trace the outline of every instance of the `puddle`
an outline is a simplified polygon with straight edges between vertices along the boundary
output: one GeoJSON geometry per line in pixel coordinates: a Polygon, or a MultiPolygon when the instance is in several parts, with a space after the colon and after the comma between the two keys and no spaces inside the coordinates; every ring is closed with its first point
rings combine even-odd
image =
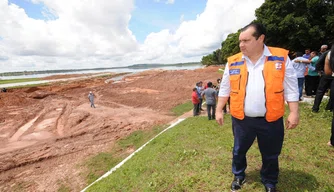
{"type": "Polygon", "coordinates": [[[36,128],[35,130],[37,131],[42,130],[46,128],[54,125],[55,123],[55,118],[51,118],[53,119],[46,119],[39,123],[36,128]]]}
{"type": "Polygon", "coordinates": [[[8,137],[9,134],[8,133],[6,134],[0,134],[0,138],[4,138],[8,137]]]}
{"type": "Polygon", "coordinates": [[[39,131],[41,132],[37,132],[27,135],[23,136],[22,139],[24,141],[28,141],[41,140],[45,140],[53,137],[55,136],[51,133],[46,131],[39,131]]]}
{"type": "Polygon", "coordinates": [[[26,124],[24,125],[20,128],[18,130],[9,140],[10,142],[17,141],[20,136],[24,134],[24,132],[26,132],[33,124],[37,119],[39,116],[39,115],[37,116],[26,124]]]}
{"type": "Polygon", "coordinates": [[[34,144],[38,141],[20,141],[16,142],[10,143],[9,144],[2,148],[0,148],[0,155],[1,153],[5,153],[18,149],[20,149],[34,144]]]}

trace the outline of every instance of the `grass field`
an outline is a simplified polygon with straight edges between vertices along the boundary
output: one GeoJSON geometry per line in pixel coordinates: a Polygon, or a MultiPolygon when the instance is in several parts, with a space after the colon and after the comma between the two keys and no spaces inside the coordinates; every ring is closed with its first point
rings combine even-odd
{"type": "Polygon", "coordinates": [[[193,109],[193,105],[192,101],[189,101],[185,103],[175,107],[175,108],[172,109],[172,112],[175,114],[173,115],[180,116],[186,112],[187,112],[193,109]]]}
{"type": "MultiPolygon", "coordinates": [[[[159,136],[113,173],[88,189],[88,191],[229,191],[233,176],[231,172],[231,164],[233,141],[230,116],[225,115],[225,126],[218,126],[215,121],[208,121],[206,117],[191,117],[159,136]]],[[[321,106],[322,110],[318,113],[311,113],[311,106],[307,104],[301,104],[300,126],[293,130],[286,131],[284,144],[280,160],[280,175],[278,187],[281,192],[334,192],[334,183],[332,179],[334,172],[334,149],[326,145],[329,139],[332,113],[323,111],[324,105],[321,106]]],[[[248,152],[247,182],[241,191],[264,191],[263,187],[260,181],[259,171],[261,166],[261,157],[257,145],[255,143],[248,152]]],[[[94,170],[95,176],[87,180],[89,184],[96,178],[117,164],[126,154],[119,156],[99,154],[96,162],[90,161],[89,167],[99,167],[98,171],[94,170]]],[[[121,141],[119,145],[124,151],[128,148],[137,148],[164,128],[160,126],[147,133],[141,132],[139,137],[137,132],[121,141]]]]}
{"type": "Polygon", "coordinates": [[[25,82],[38,81],[43,79],[37,78],[25,78],[23,79],[12,79],[4,80],[0,80],[0,84],[5,84],[18,83],[25,82]]]}

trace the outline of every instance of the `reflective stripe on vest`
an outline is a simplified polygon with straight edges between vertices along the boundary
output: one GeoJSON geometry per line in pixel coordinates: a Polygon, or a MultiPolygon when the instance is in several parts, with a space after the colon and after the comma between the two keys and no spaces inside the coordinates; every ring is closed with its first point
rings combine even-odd
{"type": "MultiPolygon", "coordinates": [[[[272,122],[277,120],[284,115],[284,87],[283,85],[284,81],[285,67],[286,59],[288,55],[288,51],[280,48],[268,47],[272,55],[267,57],[264,65],[263,74],[265,85],[265,100],[266,112],[265,117],[268,122],[272,122]]],[[[245,118],[244,109],[244,104],[246,92],[246,88],[248,79],[248,72],[246,62],[242,57],[242,53],[239,53],[228,58],[229,71],[230,77],[230,85],[231,89],[230,94],[230,112],[232,116],[236,118],[241,120],[245,118]]]]}

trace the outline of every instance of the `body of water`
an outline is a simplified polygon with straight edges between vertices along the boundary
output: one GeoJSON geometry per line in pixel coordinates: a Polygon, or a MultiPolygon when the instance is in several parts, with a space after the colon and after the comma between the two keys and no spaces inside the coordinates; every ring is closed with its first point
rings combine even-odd
{"type": "Polygon", "coordinates": [[[9,76],[0,76],[0,79],[4,80],[9,79],[14,79],[33,78],[41,78],[56,75],[76,74],[80,74],[99,73],[111,72],[116,73],[132,73],[141,72],[147,70],[155,69],[174,70],[192,70],[196,69],[201,68],[204,66],[200,64],[195,64],[193,65],[189,65],[171,66],[167,66],[169,65],[159,67],[155,67],[139,68],[138,69],[134,68],[120,68],[112,69],[100,70],[96,70],[92,69],[92,70],[79,71],[75,71],[58,73],[51,73],[37,74],[29,75],[9,76]]]}

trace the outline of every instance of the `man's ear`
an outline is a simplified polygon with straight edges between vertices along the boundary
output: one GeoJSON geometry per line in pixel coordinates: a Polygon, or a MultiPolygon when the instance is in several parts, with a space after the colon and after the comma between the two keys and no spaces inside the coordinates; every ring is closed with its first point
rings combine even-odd
{"type": "Polygon", "coordinates": [[[262,34],[259,38],[260,41],[264,42],[265,37],[266,36],[262,34]]]}

